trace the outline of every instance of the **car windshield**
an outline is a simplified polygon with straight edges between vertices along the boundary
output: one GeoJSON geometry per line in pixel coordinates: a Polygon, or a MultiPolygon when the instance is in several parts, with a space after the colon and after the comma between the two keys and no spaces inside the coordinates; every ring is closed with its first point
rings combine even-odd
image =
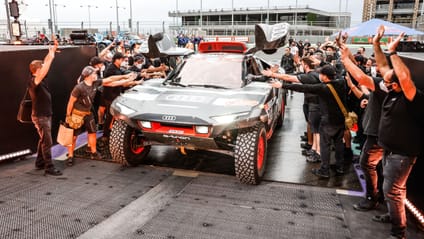
{"type": "Polygon", "coordinates": [[[189,58],[184,66],[181,70],[176,78],[180,80],[178,83],[188,86],[201,86],[203,85],[207,87],[214,86],[218,88],[240,88],[243,84],[241,75],[242,71],[242,55],[216,54],[197,54],[199,55],[194,55],[189,58]]]}

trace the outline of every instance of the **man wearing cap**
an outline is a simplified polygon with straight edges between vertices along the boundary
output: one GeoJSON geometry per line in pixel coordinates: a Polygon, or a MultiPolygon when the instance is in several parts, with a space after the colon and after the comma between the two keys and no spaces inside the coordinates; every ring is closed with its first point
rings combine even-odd
{"type": "Polygon", "coordinates": [[[58,176],[63,174],[53,166],[52,159],[51,148],[53,143],[51,134],[52,114],[52,102],[51,95],[47,86],[46,77],[54,58],[58,45],[56,40],[53,47],[49,47],[49,51],[43,61],[37,60],[32,61],[29,66],[31,74],[31,77],[28,84],[28,90],[32,103],[32,113],[31,117],[35,127],[36,128],[40,138],[38,143],[36,160],[35,165],[37,169],[44,169],[46,174],[58,176]]]}
{"type": "MultiPolygon", "coordinates": [[[[93,115],[91,112],[92,103],[97,90],[97,87],[101,85],[108,86],[118,86],[126,84],[134,80],[136,75],[135,74],[117,75],[102,79],[98,79],[97,69],[91,66],[86,66],[83,70],[80,77],[81,82],[75,86],[71,93],[67,107],[66,121],[69,125],[73,125],[74,121],[72,117],[73,114],[83,116],[83,125],[88,132],[88,145],[90,145],[91,153],[90,158],[99,160],[103,157],[96,151],[96,127],[93,115]]],[[[77,128],[74,132],[73,144],[68,147],[68,159],[67,163],[69,167],[73,165],[73,153],[77,136],[81,132],[81,128],[77,128]]]]}
{"type": "Polygon", "coordinates": [[[327,85],[331,84],[334,88],[342,102],[345,106],[346,99],[345,81],[336,79],[336,69],[330,65],[326,65],[318,70],[321,83],[315,84],[288,84],[282,85],[281,82],[276,82],[272,83],[272,87],[282,87],[286,89],[307,93],[313,93],[319,96],[319,105],[321,112],[321,119],[319,127],[321,158],[321,167],[319,168],[312,169],[312,173],[321,178],[330,178],[330,148],[331,142],[333,139],[335,147],[336,169],[336,174],[344,174],[343,161],[343,154],[344,150],[343,137],[345,129],[345,118],[334,96],[327,85]]]}

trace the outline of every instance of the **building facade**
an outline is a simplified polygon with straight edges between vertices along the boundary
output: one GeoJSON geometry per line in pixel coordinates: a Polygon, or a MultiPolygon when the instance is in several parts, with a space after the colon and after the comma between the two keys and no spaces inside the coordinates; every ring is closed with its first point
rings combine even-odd
{"type": "Polygon", "coordinates": [[[367,21],[371,19],[376,18],[413,28],[424,30],[423,5],[423,0],[364,0],[364,3],[362,19],[363,21],[367,21]]]}
{"type": "Polygon", "coordinates": [[[299,6],[295,7],[289,6],[287,7],[257,8],[214,9],[199,11],[201,10],[189,10],[184,12],[176,11],[170,12],[167,14],[175,19],[174,24],[170,25],[170,29],[176,32],[180,32],[192,34],[201,31],[203,35],[216,36],[249,36],[254,35],[254,28],[255,24],[264,23],[273,24],[286,22],[292,25],[290,34],[296,36],[311,36],[309,35],[327,36],[339,30],[350,26],[351,18],[351,14],[346,12],[328,12],[310,8],[307,6],[299,6]]]}

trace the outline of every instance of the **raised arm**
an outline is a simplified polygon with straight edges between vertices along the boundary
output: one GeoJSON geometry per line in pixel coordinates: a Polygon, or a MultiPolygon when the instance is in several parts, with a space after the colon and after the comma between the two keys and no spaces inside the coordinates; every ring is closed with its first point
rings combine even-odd
{"type": "Polygon", "coordinates": [[[360,99],[363,95],[364,94],[352,81],[349,74],[346,74],[345,79],[347,83],[347,85],[351,90],[356,97],[356,98],[360,99]]]}
{"type": "Polygon", "coordinates": [[[45,57],[42,66],[35,77],[34,82],[36,85],[40,84],[47,74],[49,70],[53,60],[55,56],[55,53],[58,47],[58,43],[56,39],[54,40],[54,44],[53,46],[49,46],[49,51],[47,55],[45,57]]]}
{"type": "Polygon", "coordinates": [[[352,76],[355,80],[359,82],[359,84],[363,85],[370,89],[371,91],[375,91],[375,86],[374,82],[371,77],[365,74],[357,65],[352,62],[349,56],[351,53],[349,49],[345,43],[341,43],[339,47],[341,51],[342,55],[341,56],[342,61],[345,68],[352,76]]]}
{"type": "Polygon", "coordinates": [[[294,75],[282,74],[271,71],[273,70],[268,69],[267,70],[263,70],[261,73],[266,76],[269,77],[290,82],[300,82],[298,78],[294,75]]]}
{"type": "Polygon", "coordinates": [[[384,34],[385,28],[384,30],[384,25],[381,25],[378,29],[376,34],[373,39],[373,48],[377,65],[382,75],[384,76],[387,71],[391,70],[386,58],[386,57],[381,48],[380,41],[384,34]]]}
{"type": "Polygon", "coordinates": [[[393,42],[389,44],[388,49],[390,53],[390,59],[392,62],[394,72],[397,76],[399,80],[400,86],[405,96],[409,101],[413,100],[416,94],[416,87],[412,79],[410,72],[408,68],[403,62],[400,57],[396,54],[396,48],[403,37],[404,33],[402,32],[393,42]]]}

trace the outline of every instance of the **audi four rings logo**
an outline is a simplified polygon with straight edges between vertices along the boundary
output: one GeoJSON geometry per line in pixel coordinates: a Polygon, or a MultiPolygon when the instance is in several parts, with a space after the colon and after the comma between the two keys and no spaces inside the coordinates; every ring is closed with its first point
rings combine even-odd
{"type": "Polygon", "coordinates": [[[176,120],[176,116],[168,115],[164,115],[163,117],[162,115],[162,120],[169,121],[175,121],[176,120]]]}

